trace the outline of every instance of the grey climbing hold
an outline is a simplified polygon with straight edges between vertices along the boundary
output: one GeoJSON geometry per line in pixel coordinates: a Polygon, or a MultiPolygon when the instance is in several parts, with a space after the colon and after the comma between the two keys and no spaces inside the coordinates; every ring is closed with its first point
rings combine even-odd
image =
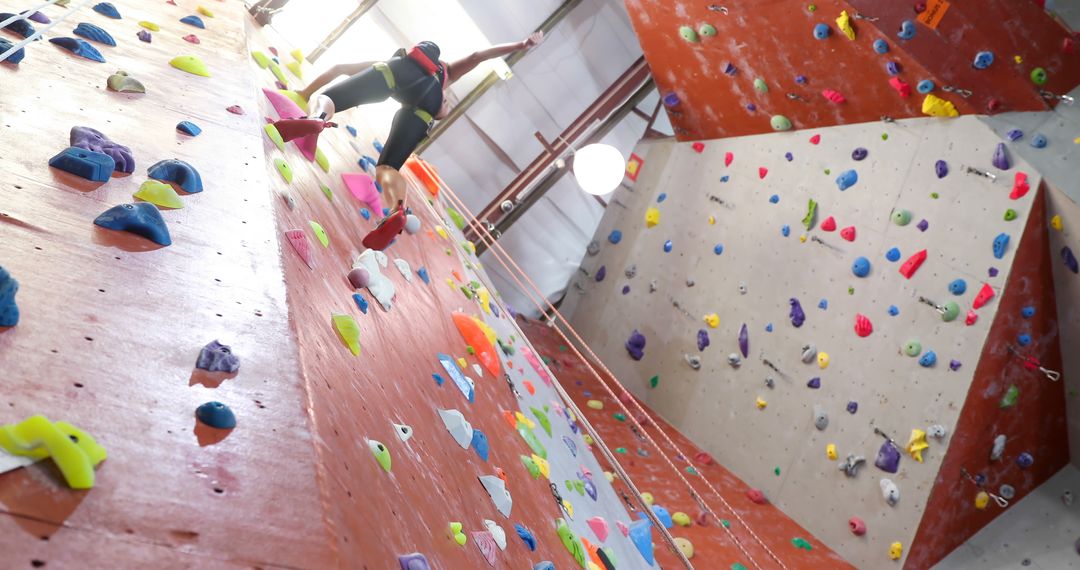
{"type": "Polygon", "coordinates": [[[802,356],[801,358],[804,363],[809,364],[815,362],[817,359],[818,352],[816,348],[813,344],[809,344],[802,347],[802,356]]]}
{"type": "Polygon", "coordinates": [[[999,434],[994,439],[990,455],[990,460],[995,461],[1000,460],[1004,453],[1007,437],[1003,434],[999,434]]]}
{"type": "Polygon", "coordinates": [[[894,506],[900,501],[900,491],[897,485],[891,480],[887,478],[882,478],[879,483],[883,497],[890,506],[894,506]]]}
{"type": "Polygon", "coordinates": [[[826,429],[829,423],[829,419],[824,407],[816,403],[813,407],[813,419],[815,427],[819,430],[822,431],[826,429]]]}
{"type": "Polygon", "coordinates": [[[624,272],[625,276],[629,279],[631,279],[636,276],[636,265],[631,265],[631,266],[627,268],[624,272]]]}
{"type": "Polygon", "coordinates": [[[928,436],[935,439],[940,440],[944,439],[947,435],[947,431],[945,427],[939,424],[936,424],[929,427],[926,432],[928,436]]]}
{"type": "Polygon", "coordinates": [[[690,367],[695,370],[699,370],[701,367],[701,360],[697,355],[684,354],[684,358],[690,367]]]}
{"type": "Polygon", "coordinates": [[[845,473],[846,477],[856,477],[859,469],[865,462],[866,460],[864,456],[849,454],[844,461],[840,462],[838,468],[845,473]]]}
{"type": "Polygon", "coordinates": [[[999,488],[999,495],[1003,498],[1007,500],[1011,500],[1015,495],[1015,489],[1012,485],[1004,484],[999,488]]]}
{"type": "Polygon", "coordinates": [[[587,255],[594,256],[598,254],[600,250],[600,245],[598,241],[594,240],[587,245],[587,255]]]}
{"type": "Polygon", "coordinates": [[[737,353],[732,353],[728,355],[727,360],[728,364],[734,368],[739,368],[741,365],[741,358],[737,353]]]}

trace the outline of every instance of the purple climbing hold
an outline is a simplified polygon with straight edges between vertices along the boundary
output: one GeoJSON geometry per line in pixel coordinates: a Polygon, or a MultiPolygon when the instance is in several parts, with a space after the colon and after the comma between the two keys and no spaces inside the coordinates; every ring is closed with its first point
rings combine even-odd
{"type": "MultiPolygon", "coordinates": [[[[52,22],[50,18],[44,14],[38,11],[34,11],[27,16],[28,19],[38,23],[44,24],[48,24],[52,22]]],[[[23,12],[24,16],[28,12],[23,12]]]]}
{"type": "Polygon", "coordinates": [[[628,285],[624,285],[622,289],[622,294],[625,295],[629,293],[630,291],[630,286],[628,285]]]}
{"type": "Polygon", "coordinates": [[[1061,257],[1066,267],[1075,274],[1080,272],[1080,264],[1069,246],[1064,246],[1061,251],[1061,257]]]}
{"type": "Polygon", "coordinates": [[[103,55],[94,47],[86,41],[78,38],[59,37],[57,38],[51,38],[49,41],[74,54],[83,58],[102,63],[106,61],[103,55]]]}
{"type": "Polygon", "coordinates": [[[740,350],[744,358],[748,357],[749,344],[748,335],[748,329],[746,324],[744,323],[741,328],[738,339],[740,350]]]}
{"type": "Polygon", "coordinates": [[[805,314],[798,299],[792,297],[789,301],[791,308],[789,315],[792,325],[799,329],[805,321],[805,314]]]}
{"type": "Polygon", "coordinates": [[[1017,457],[1016,462],[1019,467],[1023,469],[1030,467],[1034,462],[1034,458],[1030,453],[1026,452],[1021,452],[1017,457]]]}
{"type": "Polygon", "coordinates": [[[421,553],[414,553],[404,555],[397,557],[401,566],[401,570],[430,570],[430,566],[426,558],[421,553]]]}
{"type": "Polygon", "coordinates": [[[591,478],[584,478],[584,489],[586,493],[592,500],[597,501],[598,499],[598,492],[596,487],[591,478]]]}
{"type": "Polygon", "coordinates": [[[999,272],[999,270],[995,267],[991,267],[988,269],[988,273],[989,277],[993,278],[998,276],[999,272]]]}
{"type": "MultiPolygon", "coordinates": [[[[25,57],[25,48],[20,47],[2,60],[0,62],[6,62],[12,64],[19,64],[25,57]]],[[[5,38],[0,37],[0,53],[6,52],[15,46],[15,44],[5,38]]]]}
{"type": "Polygon", "coordinates": [[[148,43],[152,43],[152,36],[148,30],[142,29],[137,32],[137,37],[142,41],[148,43]]]}
{"type": "Polygon", "coordinates": [[[133,173],[135,166],[135,162],[131,150],[126,146],[113,142],[102,133],[92,128],[76,126],[71,128],[69,135],[70,146],[105,154],[111,157],[115,163],[114,168],[116,172],[133,173]]]}
{"type": "Polygon", "coordinates": [[[962,365],[961,361],[954,359],[953,358],[950,362],[950,369],[953,371],[957,371],[962,365]]]}
{"type": "Polygon", "coordinates": [[[757,109],[756,105],[752,103],[750,103],[746,105],[746,109],[751,112],[755,112],[757,109]]]}
{"type": "Polygon", "coordinates": [[[821,381],[820,377],[813,377],[807,382],[807,386],[812,389],[819,389],[821,386],[821,381]]]}
{"type": "Polygon", "coordinates": [[[597,271],[595,275],[595,282],[599,282],[603,281],[606,276],[606,266],[601,266],[597,271]]]}
{"type": "Polygon", "coordinates": [[[202,348],[196,362],[196,368],[211,372],[219,372],[234,373],[239,369],[240,363],[239,357],[232,353],[231,347],[221,344],[218,340],[213,340],[202,348]]]}
{"type": "Polygon", "coordinates": [[[924,232],[928,230],[929,224],[927,220],[923,219],[917,224],[917,228],[921,231],[924,232]]]}
{"type": "Polygon", "coordinates": [[[628,352],[633,359],[638,361],[642,359],[644,355],[644,348],[646,344],[646,338],[639,331],[635,329],[630,336],[625,345],[628,352]]]}
{"type": "Polygon", "coordinates": [[[801,85],[805,85],[808,81],[808,79],[803,75],[797,75],[795,78],[796,83],[801,85]]]}
{"type": "Polygon", "coordinates": [[[875,466],[884,471],[895,474],[898,470],[900,459],[900,453],[896,446],[890,441],[886,440],[879,449],[875,462],[875,466]]]}
{"type": "Polygon", "coordinates": [[[886,65],[887,70],[890,75],[897,75],[900,71],[900,67],[899,63],[894,61],[889,61],[886,65]]]}
{"type": "Polygon", "coordinates": [[[724,68],[724,73],[730,76],[735,76],[738,72],[737,68],[731,63],[727,62],[724,68]]]}
{"type": "Polygon", "coordinates": [[[1006,137],[1010,142],[1014,142],[1021,139],[1024,135],[1023,131],[1017,129],[1013,129],[1006,132],[1006,137]]]}
{"type": "Polygon", "coordinates": [[[992,165],[997,169],[1006,171],[1011,168],[1011,163],[1008,154],[1007,146],[1003,143],[998,143],[992,158],[992,165]]]}
{"type": "Polygon", "coordinates": [[[856,161],[861,161],[868,157],[868,149],[861,147],[857,147],[852,153],[852,159],[856,161]]]}
{"type": "Polygon", "coordinates": [[[935,171],[938,178],[941,179],[945,178],[949,173],[949,168],[947,163],[943,160],[938,160],[935,164],[935,171]]]}
{"type": "Polygon", "coordinates": [[[664,105],[670,108],[673,108],[678,106],[680,102],[679,96],[675,92],[671,92],[664,95],[663,100],[664,105]]]}
{"type": "Polygon", "coordinates": [[[846,409],[850,414],[854,414],[857,412],[858,408],[858,403],[855,401],[849,401],[846,407],[846,409]]]}
{"type": "Polygon", "coordinates": [[[786,160],[790,162],[793,161],[794,158],[792,153],[791,152],[787,152],[785,155],[786,160]]]}
{"type": "Polygon", "coordinates": [[[699,329],[697,336],[697,346],[699,351],[703,351],[707,347],[710,345],[710,339],[708,333],[705,329],[699,329]]]}

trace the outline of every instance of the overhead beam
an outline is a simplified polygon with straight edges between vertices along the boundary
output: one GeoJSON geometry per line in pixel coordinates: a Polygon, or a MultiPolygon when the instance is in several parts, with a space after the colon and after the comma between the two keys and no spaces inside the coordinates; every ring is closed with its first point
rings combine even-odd
{"type": "Polygon", "coordinates": [[[354,11],[349,15],[315,48],[312,51],[307,57],[309,62],[314,63],[320,57],[357,21],[372,8],[377,4],[379,0],[362,0],[354,11]]]}
{"type": "MultiPolygon", "coordinates": [[[[498,74],[491,71],[485,78],[448,113],[446,117],[439,121],[424,140],[417,147],[416,154],[421,154],[443,133],[456,121],[460,118],[490,89],[501,81],[498,74]]],[[[552,30],[575,8],[581,4],[582,0],[566,0],[534,31],[542,31],[546,35],[552,30]]],[[[504,58],[507,66],[511,68],[527,54],[526,50],[519,50],[504,58]]]]}

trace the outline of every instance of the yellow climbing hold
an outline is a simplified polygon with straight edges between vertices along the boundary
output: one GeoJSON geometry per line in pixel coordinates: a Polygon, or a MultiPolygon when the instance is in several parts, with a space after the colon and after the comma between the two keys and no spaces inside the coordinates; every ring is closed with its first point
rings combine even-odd
{"type": "Polygon", "coordinates": [[[328,247],[328,236],[324,228],[318,223],[314,221],[309,221],[310,226],[315,234],[318,240],[324,248],[328,247]]]}
{"type": "Polygon", "coordinates": [[[211,76],[204,62],[198,56],[185,55],[175,57],[170,61],[170,65],[176,68],[191,74],[206,77],[211,76]]]}
{"type": "Polygon", "coordinates": [[[299,79],[303,79],[303,75],[302,70],[300,63],[292,61],[285,64],[292,74],[296,76],[299,79]]]}
{"type": "Polygon", "coordinates": [[[472,241],[464,240],[461,244],[462,249],[467,253],[475,256],[476,252],[475,245],[472,241]]]}
{"type": "Polygon", "coordinates": [[[467,368],[467,362],[465,358],[461,357],[457,358],[457,362],[460,368],[465,369],[467,368]]]}
{"type": "Polygon", "coordinates": [[[1058,231],[1062,231],[1063,227],[1062,219],[1060,215],[1056,215],[1052,217],[1050,224],[1052,228],[1058,231]]]}
{"type": "Polygon", "coordinates": [[[1015,63],[1018,64],[1019,64],[1023,63],[1023,58],[1019,55],[1015,55],[1014,58],[1015,63]]]}
{"type": "Polygon", "coordinates": [[[441,225],[435,227],[436,233],[444,240],[449,238],[448,233],[445,227],[441,225]]]}
{"type": "Polygon", "coordinates": [[[179,196],[171,186],[154,180],[148,180],[141,185],[138,191],[132,195],[136,198],[154,204],[160,207],[178,209],[183,208],[183,204],[179,196]]]}
{"type": "Polygon", "coordinates": [[[687,513],[679,511],[672,514],[672,519],[674,523],[680,526],[684,527],[688,527],[692,524],[690,516],[687,513]]]}
{"type": "Polygon", "coordinates": [[[710,215],[708,218],[708,223],[711,225],[715,225],[716,220],[715,217],[715,216],[710,215]]]}
{"type": "Polygon", "coordinates": [[[278,80],[283,84],[288,85],[288,81],[286,77],[280,68],[276,63],[270,62],[269,65],[269,69],[278,80]]]}
{"type": "Polygon", "coordinates": [[[463,526],[461,522],[449,522],[449,530],[452,537],[459,545],[464,546],[467,541],[467,537],[462,531],[463,526]]]}
{"type": "Polygon", "coordinates": [[[516,410],[515,417],[518,422],[523,424],[530,429],[535,429],[536,423],[530,419],[521,412],[516,410]]]}
{"type": "Polygon", "coordinates": [[[105,448],[101,446],[88,434],[65,422],[52,422],[42,415],[34,415],[19,423],[0,425],[0,448],[12,455],[28,458],[35,461],[51,457],[69,486],[74,489],[91,489],[95,483],[95,469],[107,456],[105,448]]]}
{"type": "Polygon", "coordinates": [[[826,454],[829,460],[836,460],[838,456],[835,444],[831,443],[826,446],[826,454]]]}
{"type": "Polygon", "coordinates": [[[953,103],[936,96],[931,93],[926,95],[922,105],[922,112],[926,115],[936,117],[958,117],[959,113],[953,103]]]}
{"type": "Polygon", "coordinates": [[[251,54],[252,57],[260,68],[265,69],[270,65],[271,61],[263,52],[259,51],[252,51],[251,54]]]}
{"type": "Polygon", "coordinates": [[[340,337],[355,357],[359,356],[361,352],[359,341],[360,330],[358,325],[355,320],[351,315],[337,314],[332,314],[332,321],[340,337]]]}
{"type": "Polygon", "coordinates": [[[286,89],[282,89],[278,92],[287,97],[295,103],[306,113],[308,110],[308,101],[304,99],[301,95],[295,91],[286,89]]]}
{"type": "Polygon", "coordinates": [[[709,327],[714,329],[718,327],[720,323],[720,319],[717,313],[712,313],[704,316],[704,321],[709,327]]]}
{"type": "Polygon", "coordinates": [[[847,36],[849,40],[856,40],[856,33],[852,25],[850,16],[848,15],[847,11],[842,11],[840,16],[836,20],[837,25],[842,32],[847,36]]]}
{"type": "Polygon", "coordinates": [[[756,397],[756,405],[759,410],[764,410],[767,406],[767,401],[760,397],[756,397]]]}
{"type": "Polygon", "coordinates": [[[490,292],[484,287],[480,287],[477,291],[481,306],[485,313],[490,314],[492,313],[491,309],[490,300],[490,292]]]}
{"type": "Polygon", "coordinates": [[[651,507],[654,503],[654,498],[652,494],[648,492],[642,492],[641,497],[643,501],[646,505],[651,507]]]}
{"type": "Polygon", "coordinates": [[[903,549],[902,543],[898,542],[895,542],[890,545],[889,552],[889,558],[893,560],[898,560],[902,557],[903,549]]]}
{"type": "Polygon", "coordinates": [[[279,173],[282,177],[287,183],[291,183],[293,179],[293,174],[289,165],[282,159],[278,158],[279,159],[274,159],[275,166],[279,173]]]}
{"type": "Polygon", "coordinates": [[[201,5],[197,6],[197,11],[204,16],[211,18],[215,17],[211,11],[205,7],[201,5]]]}
{"type": "Polygon", "coordinates": [[[291,51],[290,54],[296,62],[303,62],[304,58],[302,51],[298,48],[291,51]]]}
{"type": "Polygon", "coordinates": [[[271,141],[283,152],[285,151],[285,143],[280,134],[274,125],[268,123],[263,127],[264,132],[271,141]]]}
{"type": "Polygon", "coordinates": [[[805,234],[804,234],[800,236],[800,243],[805,243],[807,240],[808,236],[805,234]]]}
{"type": "Polygon", "coordinates": [[[975,507],[980,510],[984,510],[988,505],[989,501],[989,497],[988,493],[984,491],[980,491],[976,496],[974,502],[975,507]]]}
{"type": "Polygon", "coordinates": [[[541,475],[545,478],[550,479],[550,463],[545,459],[535,454],[531,454],[531,458],[538,467],[541,475]]]}
{"type": "Polygon", "coordinates": [[[603,401],[592,399],[594,400],[588,400],[586,405],[591,409],[596,410],[602,410],[604,406],[603,401]]]}
{"type": "Polygon", "coordinates": [[[660,213],[658,209],[654,207],[651,207],[646,210],[645,219],[647,227],[650,228],[654,227],[659,224],[660,218],[660,213]]]}
{"type": "Polygon", "coordinates": [[[318,165],[324,172],[329,173],[330,171],[330,167],[328,159],[320,148],[316,148],[315,155],[315,161],[318,165]]]}
{"type": "Polygon", "coordinates": [[[615,474],[611,472],[607,471],[604,471],[605,478],[607,479],[609,483],[613,482],[616,478],[615,474]]]}
{"type": "Polygon", "coordinates": [[[692,543],[687,539],[683,537],[675,537],[674,540],[675,544],[686,558],[689,559],[693,558],[694,554],[694,547],[692,543]]]}
{"type": "Polygon", "coordinates": [[[594,441],[592,437],[588,434],[583,434],[583,439],[585,443],[585,444],[590,446],[593,445],[594,441]]]}
{"type": "Polygon", "coordinates": [[[160,31],[160,27],[155,23],[147,21],[141,21],[137,23],[142,27],[148,30],[156,32],[160,31]]]}
{"type": "Polygon", "coordinates": [[[923,462],[921,452],[929,447],[926,438],[926,434],[923,430],[917,429],[912,429],[912,430],[906,450],[915,460],[921,463],[923,462]]]}
{"type": "Polygon", "coordinates": [[[825,369],[829,366],[830,360],[828,353],[824,352],[819,352],[817,358],[818,364],[820,369],[825,369]]]}

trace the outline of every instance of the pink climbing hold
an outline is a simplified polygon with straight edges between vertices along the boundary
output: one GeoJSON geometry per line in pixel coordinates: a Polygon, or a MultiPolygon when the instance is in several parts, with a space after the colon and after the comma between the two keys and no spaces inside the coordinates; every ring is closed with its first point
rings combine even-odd
{"type": "Polygon", "coordinates": [[[927,258],[927,250],[924,249],[914,254],[900,267],[899,272],[906,277],[905,278],[910,279],[917,271],[922,264],[927,258]]]}
{"type": "Polygon", "coordinates": [[[856,230],[854,226],[851,226],[841,229],[840,236],[847,241],[854,242],[856,238],[856,230]]]}
{"type": "Polygon", "coordinates": [[[984,283],[973,303],[973,309],[979,309],[987,304],[995,295],[993,288],[988,284],[984,283]]]}
{"type": "Polygon", "coordinates": [[[383,207],[379,194],[374,181],[371,177],[363,173],[342,173],[342,178],[343,182],[354,198],[367,205],[377,215],[381,215],[383,207]]]}
{"type": "Polygon", "coordinates": [[[200,44],[201,42],[199,38],[196,35],[192,34],[188,34],[190,35],[183,36],[182,40],[183,39],[188,42],[194,44],[200,44]]]}
{"type": "Polygon", "coordinates": [[[475,531],[470,534],[472,534],[473,542],[477,547],[490,566],[494,567],[496,562],[496,554],[498,547],[491,532],[487,531],[475,531]]]}
{"type": "Polygon", "coordinates": [[[227,107],[227,111],[233,114],[238,115],[244,115],[245,113],[242,107],[238,105],[234,105],[227,107]]]}
{"type": "Polygon", "coordinates": [[[873,331],[873,326],[870,320],[864,315],[857,313],[855,323],[855,331],[858,336],[864,338],[869,336],[873,331]]]}
{"type": "Polygon", "coordinates": [[[821,136],[818,134],[812,136],[809,140],[810,144],[814,145],[818,145],[819,144],[821,140],[821,136]]]}
{"type": "Polygon", "coordinates": [[[747,490],[746,495],[753,503],[760,505],[766,504],[767,500],[763,492],[760,489],[752,488],[747,490]]]}
{"type": "Polygon", "coordinates": [[[850,531],[857,536],[864,536],[867,530],[866,524],[861,518],[857,517],[851,517],[848,522],[850,531]]]}
{"type": "Polygon", "coordinates": [[[711,455],[705,452],[698,452],[694,457],[696,463],[708,466],[713,465],[714,461],[711,455]]]}
{"type": "Polygon", "coordinates": [[[696,516],[694,522],[699,526],[708,526],[708,511],[699,511],[696,516]]]}
{"type": "Polygon", "coordinates": [[[846,98],[839,92],[834,90],[828,89],[822,90],[822,95],[828,100],[833,103],[837,104],[841,104],[846,102],[846,98]]]}
{"type": "Polygon", "coordinates": [[[691,145],[693,149],[693,150],[698,153],[702,153],[705,147],[705,145],[701,142],[695,142],[691,145]]]}
{"type": "Polygon", "coordinates": [[[624,536],[628,536],[629,528],[624,522],[620,521],[616,521],[616,526],[624,536]]]}
{"type": "Polygon", "coordinates": [[[820,228],[824,231],[831,232],[836,230],[837,226],[835,219],[831,215],[820,224],[820,228]]]}
{"type": "Polygon", "coordinates": [[[894,77],[889,80],[890,85],[898,92],[901,97],[906,98],[910,97],[912,92],[911,85],[897,77],[894,77]]]}
{"type": "Polygon", "coordinates": [[[733,153],[729,152],[728,151],[725,155],[725,166],[728,167],[732,164],[734,158],[733,153]]]}
{"type": "Polygon", "coordinates": [[[966,316],[965,321],[966,326],[972,326],[977,322],[978,318],[978,314],[973,310],[969,310],[966,316]]]}
{"type": "Polygon", "coordinates": [[[1010,199],[1015,200],[1023,197],[1029,192],[1030,188],[1027,174],[1023,172],[1017,172],[1015,175],[1013,188],[1009,196],[1010,199]]]}
{"type": "Polygon", "coordinates": [[[759,170],[759,177],[760,179],[764,179],[767,175],[769,171],[768,170],[768,169],[764,167],[760,167],[759,170]]]}
{"type": "Polygon", "coordinates": [[[311,254],[310,243],[302,230],[295,229],[293,230],[286,230],[285,234],[289,242],[297,253],[309,268],[314,268],[313,260],[311,254]]]}
{"type": "Polygon", "coordinates": [[[609,526],[606,520],[599,516],[590,518],[586,521],[589,526],[600,542],[605,542],[609,534],[609,526]]]}
{"type": "Polygon", "coordinates": [[[278,51],[275,47],[271,46],[269,46],[268,49],[275,57],[279,55],[278,51]]]}
{"type": "MultiPolygon", "coordinates": [[[[263,92],[281,119],[298,119],[307,115],[292,99],[277,91],[263,87],[263,92]]],[[[314,162],[318,137],[318,133],[292,141],[298,148],[303,156],[310,162],[314,162]]],[[[376,212],[381,212],[381,208],[376,212]]]]}

